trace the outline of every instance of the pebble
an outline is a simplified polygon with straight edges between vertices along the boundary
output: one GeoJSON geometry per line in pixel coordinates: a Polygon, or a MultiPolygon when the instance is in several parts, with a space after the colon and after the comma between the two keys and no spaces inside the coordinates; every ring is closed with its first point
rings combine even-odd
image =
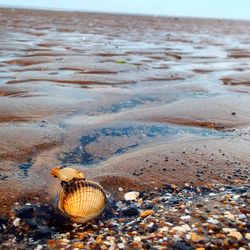
{"type": "Polygon", "coordinates": [[[150,215],[154,214],[154,211],[152,210],[144,210],[146,211],[142,211],[140,214],[140,217],[145,218],[150,215]]]}
{"type": "Polygon", "coordinates": [[[119,249],[125,249],[125,244],[123,243],[118,243],[117,246],[119,249]]]}
{"type": "Polygon", "coordinates": [[[122,210],[123,215],[126,216],[131,217],[140,215],[139,214],[139,210],[137,208],[133,207],[129,207],[129,208],[122,210]]]}
{"type": "Polygon", "coordinates": [[[208,230],[212,230],[212,232],[217,232],[221,231],[221,227],[219,225],[213,224],[209,224],[208,226],[208,230]]]}
{"type": "Polygon", "coordinates": [[[74,242],[73,245],[74,248],[77,249],[84,249],[84,244],[81,242],[74,242]]]}
{"type": "Polygon", "coordinates": [[[232,232],[236,232],[237,230],[234,228],[223,228],[223,232],[228,233],[232,232]]]}
{"type": "Polygon", "coordinates": [[[169,227],[165,226],[165,227],[160,228],[159,231],[161,233],[168,232],[169,231],[169,227]]]}
{"type": "Polygon", "coordinates": [[[104,235],[98,235],[95,242],[98,244],[100,244],[102,242],[103,236],[104,235]]]}
{"type": "Polygon", "coordinates": [[[116,204],[117,207],[120,208],[120,209],[125,207],[124,203],[123,203],[120,201],[119,200],[116,204]]]}
{"type": "Polygon", "coordinates": [[[123,192],[123,188],[121,187],[119,187],[118,190],[119,192],[123,192]]]}
{"type": "Polygon", "coordinates": [[[239,219],[246,219],[247,218],[245,214],[240,214],[238,215],[239,219]]]}
{"type": "Polygon", "coordinates": [[[171,229],[170,232],[171,233],[176,233],[174,232],[180,233],[184,233],[190,231],[191,231],[191,229],[189,225],[187,224],[185,224],[181,226],[176,226],[171,229]]]}
{"type": "Polygon", "coordinates": [[[175,243],[174,242],[173,249],[176,250],[193,250],[194,248],[188,243],[184,241],[179,241],[175,243]]]}
{"type": "Polygon", "coordinates": [[[15,218],[14,222],[13,220],[13,225],[16,227],[20,226],[20,223],[21,219],[19,218],[15,218]]]}
{"type": "Polygon", "coordinates": [[[237,239],[238,241],[242,239],[242,234],[239,232],[232,231],[226,236],[232,237],[237,239]]]}
{"type": "Polygon", "coordinates": [[[249,240],[250,240],[250,233],[246,233],[245,236],[246,239],[249,240]]]}
{"type": "Polygon", "coordinates": [[[192,217],[190,215],[187,215],[179,217],[183,220],[188,220],[192,217]]]}
{"type": "Polygon", "coordinates": [[[41,245],[37,245],[37,247],[33,250],[39,250],[43,249],[43,246],[41,245]]]}
{"type": "Polygon", "coordinates": [[[136,191],[133,191],[125,193],[124,198],[126,201],[130,201],[135,200],[139,197],[140,193],[136,191]]]}
{"type": "Polygon", "coordinates": [[[136,242],[140,242],[141,241],[141,237],[137,236],[135,237],[134,238],[135,243],[136,242]]]}
{"type": "Polygon", "coordinates": [[[195,233],[193,233],[192,232],[191,237],[190,239],[194,242],[200,242],[204,240],[204,237],[200,236],[195,233]]]}
{"type": "Polygon", "coordinates": [[[151,225],[148,229],[149,232],[152,233],[157,231],[158,229],[158,228],[157,224],[153,223],[153,225],[151,225]]]}
{"type": "Polygon", "coordinates": [[[211,218],[210,218],[206,221],[209,223],[215,224],[219,224],[219,221],[215,219],[211,218]]]}
{"type": "Polygon", "coordinates": [[[224,213],[224,217],[232,221],[236,220],[235,219],[234,215],[227,211],[225,212],[224,213]]]}

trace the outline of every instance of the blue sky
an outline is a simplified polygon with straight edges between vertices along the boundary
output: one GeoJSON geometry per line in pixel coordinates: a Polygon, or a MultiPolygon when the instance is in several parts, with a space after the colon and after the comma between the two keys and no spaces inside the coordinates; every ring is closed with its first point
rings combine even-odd
{"type": "Polygon", "coordinates": [[[104,12],[127,13],[134,14],[150,14],[154,15],[177,16],[206,17],[217,18],[246,19],[250,20],[250,0],[0,0],[0,5],[18,6],[54,9],[79,10],[85,11],[104,12]]]}

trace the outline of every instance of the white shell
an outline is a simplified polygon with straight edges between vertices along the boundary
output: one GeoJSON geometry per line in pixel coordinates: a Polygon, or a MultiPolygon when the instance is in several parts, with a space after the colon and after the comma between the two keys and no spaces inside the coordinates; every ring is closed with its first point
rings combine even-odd
{"type": "Polygon", "coordinates": [[[139,196],[140,193],[136,191],[133,191],[125,193],[124,198],[124,199],[128,201],[132,200],[136,200],[139,196]]]}
{"type": "Polygon", "coordinates": [[[73,168],[67,167],[63,168],[59,167],[54,167],[56,168],[51,169],[51,173],[54,177],[58,178],[62,181],[69,181],[73,179],[74,178],[78,178],[78,179],[82,178],[86,178],[85,177],[84,173],[80,171],[73,168]]]}

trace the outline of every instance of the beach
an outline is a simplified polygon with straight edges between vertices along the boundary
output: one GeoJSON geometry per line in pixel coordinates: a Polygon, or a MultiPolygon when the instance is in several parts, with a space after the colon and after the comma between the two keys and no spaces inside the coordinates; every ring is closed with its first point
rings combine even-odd
{"type": "MultiPolygon", "coordinates": [[[[249,22],[241,21],[124,15],[8,9],[1,8],[0,13],[0,165],[0,217],[16,219],[12,211],[26,204],[51,204],[59,192],[60,184],[49,174],[52,168],[58,166],[72,166],[86,173],[88,178],[99,182],[115,201],[122,200],[124,193],[130,190],[142,192],[159,190],[167,185],[181,189],[177,193],[188,187],[193,191],[200,187],[206,187],[213,193],[213,189],[222,191],[228,201],[226,187],[235,187],[231,197],[244,187],[244,193],[249,192],[250,148],[250,44],[249,39],[250,29],[249,22]]],[[[236,213],[244,214],[249,221],[249,209],[244,213],[235,208],[236,213]]],[[[164,190],[150,197],[164,196],[164,190]]],[[[232,200],[243,199],[247,206],[244,195],[232,200]]],[[[46,235],[43,239],[48,240],[53,237],[46,235]]],[[[192,245],[205,243],[201,240],[192,245]]],[[[245,240],[239,246],[246,246],[245,240]]],[[[242,229],[243,239],[246,232],[242,229]]]]}

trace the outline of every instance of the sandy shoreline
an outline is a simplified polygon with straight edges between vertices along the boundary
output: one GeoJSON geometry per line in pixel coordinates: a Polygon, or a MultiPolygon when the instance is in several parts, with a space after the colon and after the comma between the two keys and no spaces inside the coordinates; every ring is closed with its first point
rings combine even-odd
{"type": "Polygon", "coordinates": [[[77,168],[85,170],[90,179],[98,180],[114,197],[122,197],[117,188],[142,190],[152,190],[168,183],[183,186],[187,183],[203,187],[209,183],[242,185],[249,181],[250,119],[249,99],[250,45],[248,39],[250,27],[248,22],[233,21],[146,17],[20,10],[0,9],[0,140],[0,190],[2,194],[0,200],[0,215],[7,216],[15,202],[50,201],[57,191],[55,181],[50,175],[50,169],[57,165],[73,165],[77,168]]]}

